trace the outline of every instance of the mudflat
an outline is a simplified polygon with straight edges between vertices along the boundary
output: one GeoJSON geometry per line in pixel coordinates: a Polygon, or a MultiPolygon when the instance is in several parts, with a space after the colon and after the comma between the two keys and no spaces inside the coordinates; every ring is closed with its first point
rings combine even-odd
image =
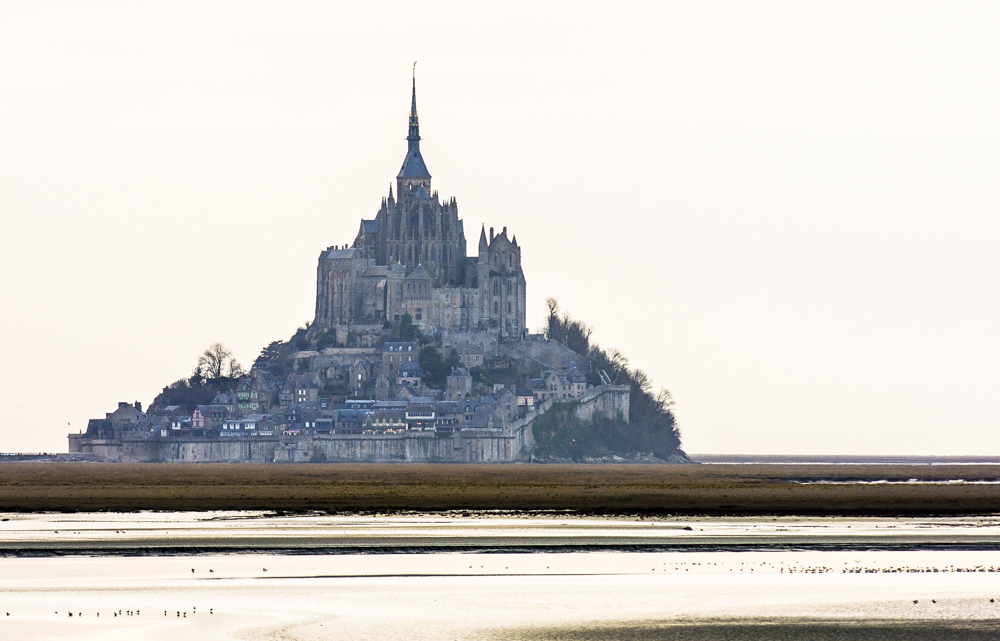
{"type": "Polygon", "coordinates": [[[0,464],[0,512],[66,511],[200,510],[259,510],[361,512],[476,510],[569,510],[585,514],[714,515],[835,515],[868,516],[972,515],[1000,513],[1000,465],[578,465],[320,464],[163,464],[15,462],[0,464]]]}

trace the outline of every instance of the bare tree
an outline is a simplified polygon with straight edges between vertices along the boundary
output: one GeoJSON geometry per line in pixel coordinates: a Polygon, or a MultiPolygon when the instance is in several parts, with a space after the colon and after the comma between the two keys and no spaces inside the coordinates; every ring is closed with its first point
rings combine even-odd
{"type": "Polygon", "coordinates": [[[230,357],[228,362],[229,378],[237,378],[243,375],[245,372],[241,364],[234,357],[230,357]]]}
{"type": "Polygon", "coordinates": [[[198,363],[198,370],[204,376],[209,379],[216,379],[222,377],[224,367],[228,359],[231,359],[233,355],[225,346],[218,342],[209,346],[199,358],[198,363]]]}

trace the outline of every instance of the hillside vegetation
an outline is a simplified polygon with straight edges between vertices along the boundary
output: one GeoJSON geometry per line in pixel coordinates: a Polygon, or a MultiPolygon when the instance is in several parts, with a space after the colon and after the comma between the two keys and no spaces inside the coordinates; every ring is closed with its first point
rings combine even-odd
{"type": "Polygon", "coordinates": [[[577,404],[573,402],[557,403],[533,424],[533,432],[537,445],[535,456],[578,461],[590,458],[618,457],[627,458],[650,455],[662,460],[676,460],[680,451],[680,433],[672,410],[673,400],[665,388],[654,392],[652,382],[644,371],[631,368],[628,359],[615,349],[606,350],[590,342],[591,328],[581,321],[574,319],[567,313],[560,314],[557,300],[550,298],[547,302],[549,311],[544,331],[547,338],[560,342],[591,361],[588,383],[600,385],[599,371],[604,371],[613,384],[631,385],[629,409],[630,420],[627,424],[622,417],[610,418],[597,416],[593,421],[580,420],[575,414],[577,404]]]}

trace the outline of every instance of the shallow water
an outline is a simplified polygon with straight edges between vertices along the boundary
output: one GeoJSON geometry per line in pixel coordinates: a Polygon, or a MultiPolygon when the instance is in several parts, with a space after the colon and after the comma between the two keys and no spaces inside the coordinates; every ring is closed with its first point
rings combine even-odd
{"type": "Polygon", "coordinates": [[[42,541],[63,555],[68,540],[106,541],[100,555],[0,557],[0,639],[474,639],[986,639],[1000,635],[1000,571],[1000,551],[968,549],[934,550],[921,545],[921,535],[936,540],[995,530],[995,520],[695,519],[649,523],[613,519],[412,516],[247,518],[246,514],[142,514],[3,516],[0,539],[8,552],[42,541]],[[749,551],[615,552],[614,541],[646,537],[809,537],[856,537],[859,530],[870,538],[903,536],[908,548],[894,550],[754,549],[749,551]],[[307,540],[403,540],[399,553],[333,554],[260,553],[252,547],[232,548],[224,554],[129,556],[119,552],[176,535],[186,541],[307,540]],[[414,539],[492,541],[507,535],[521,541],[517,551],[438,552],[429,544],[420,553],[407,552],[414,539]],[[525,545],[548,538],[606,541],[609,551],[553,552],[525,545]]]}

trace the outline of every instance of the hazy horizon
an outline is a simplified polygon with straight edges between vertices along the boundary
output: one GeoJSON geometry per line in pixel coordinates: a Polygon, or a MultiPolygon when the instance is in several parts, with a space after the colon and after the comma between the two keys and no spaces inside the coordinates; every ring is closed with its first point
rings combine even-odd
{"type": "Polygon", "coordinates": [[[0,451],[66,451],[66,436],[125,401],[149,403],[164,385],[189,376],[202,349],[220,340],[248,367],[267,342],[286,338],[313,315],[316,263],[321,248],[353,242],[361,218],[372,218],[403,160],[412,63],[415,59],[423,154],[441,197],[456,196],[471,254],[482,224],[515,233],[523,252],[530,328],[541,328],[548,296],[594,328],[593,341],[619,350],[674,395],[684,450],[702,453],[1000,455],[1000,422],[992,405],[1000,380],[998,335],[1000,114],[1000,9],[989,3],[627,3],[420,4],[235,3],[0,3],[0,172],[0,273],[6,360],[0,372],[0,451]]]}

